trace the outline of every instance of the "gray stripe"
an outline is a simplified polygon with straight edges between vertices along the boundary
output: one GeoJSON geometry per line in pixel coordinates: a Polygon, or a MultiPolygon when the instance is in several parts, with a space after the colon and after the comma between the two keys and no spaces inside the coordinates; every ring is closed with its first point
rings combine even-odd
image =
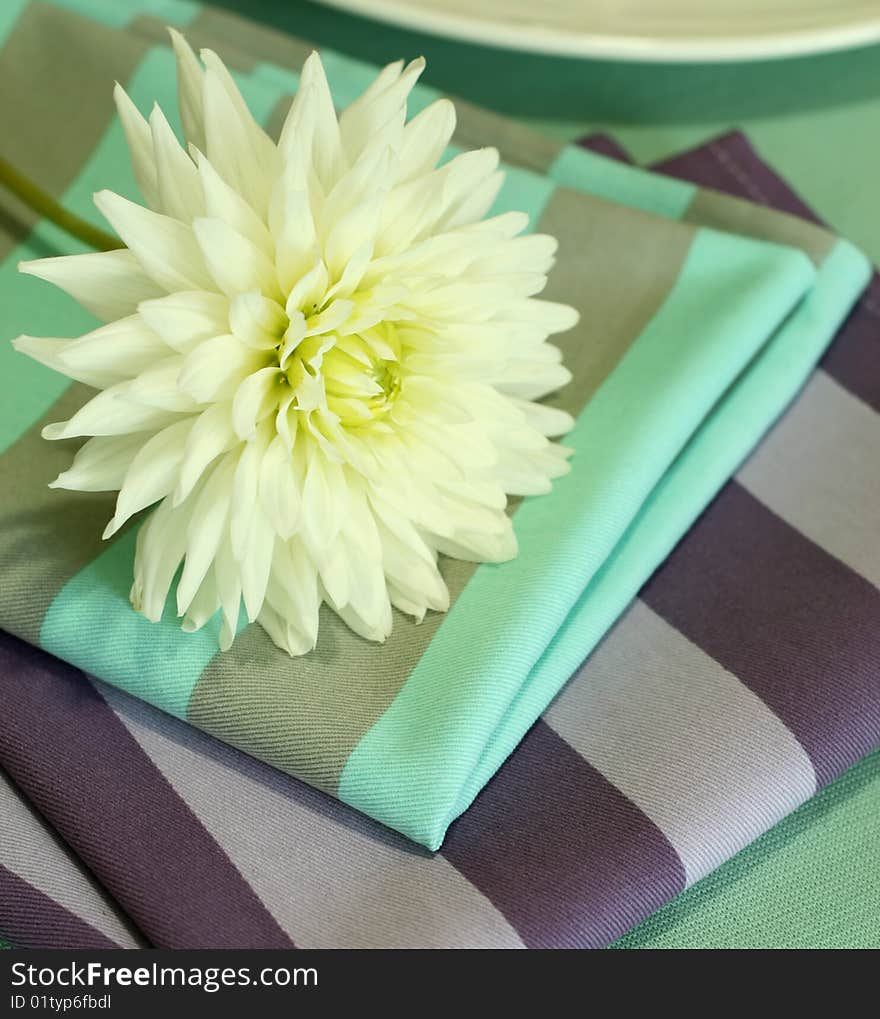
{"type": "Polygon", "coordinates": [[[101,536],[103,527],[113,512],[115,493],[86,493],[49,489],[48,483],[70,464],[73,443],[67,442],[48,443],[40,435],[43,424],[68,418],[88,399],[92,391],[76,382],[0,457],[0,491],[4,492],[0,506],[0,571],[3,581],[0,591],[0,616],[5,629],[36,645],[47,608],[66,582],[107,547],[101,536]]]}
{"type": "Polygon", "coordinates": [[[713,190],[701,188],[697,191],[684,216],[685,221],[697,223],[704,226],[778,244],[784,244],[799,248],[807,254],[815,265],[820,265],[836,243],[837,238],[828,231],[799,217],[713,190]]]}
{"type": "Polygon", "coordinates": [[[574,378],[569,384],[542,401],[577,415],[659,310],[675,285],[697,232],[695,226],[662,220],[654,215],[565,188],[555,188],[537,224],[539,232],[553,235],[559,243],[557,262],[540,297],[584,309],[577,326],[553,338],[574,378]]]}
{"type": "Polygon", "coordinates": [[[704,876],[815,793],[816,779],[809,757],[794,736],[755,694],[637,599],[547,711],[545,721],[650,817],[680,854],[689,884],[704,876]]]}
{"type": "Polygon", "coordinates": [[[821,370],[815,373],[797,400],[740,470],[736,479],[778,516],[876,586],[880,588],[880,543],[877,539],[880,508],[880,415],[821,370]]]}
{"type": "MultiPolygon", "coordinates": [[[[229,67],[245,73],[252,71],[259,63],[271,63],[283,69],[298,70],[309,54],[315,47],[303,40],[277,31],[234,13],[204,6],[185,29],[186,38],[197,53],[202,48],[214,49],[229,67]]],[[[153,44],[170,45],[166,24],[163,19],[148,15],[137,15],[130,24],[130,30],[153,44]]]]}
{"type": "MultiPolygon", "coordinates": [[[[63,9],[34,0],[22,13],[0,51],[0,137],[11,163],[57,198],[64,192],[88,159],[115,113],[112,97],[112,80],[126,81],[148,49],[143,41],[63,9]]],[[[3,192],[4,222],[0,222],[0,259],[4,258],[37,221],[37,215],[3,192]]]]}
{"type": "Polygon", "coordinates": [[[149,947],[142,937],[132,929],[122,913],[79,861],[23,798],[5,774],[0,770],[0,815],[4,819],[0,831],[0,864],[124,948],[149,947]]]}
{"type": "Polygon", "coordinates": [[[474,149],[489,146],[497,148],[504,162],[540,173],[546,174],[563,149],[565,144],[517,122],[475,105],[456,96],[449,96],[456,108],[456,128],[452,142],[463,149],[474,149]]]}
{"type": "Polygon", "coordinates": [[[299,947],[523,947],[520,938],[493,905],[443,857],[433,855],[308,787],[217,742],[194,729],[96,680],[95,684],[139,744],[220,845],[282,927],[299,947]]]}

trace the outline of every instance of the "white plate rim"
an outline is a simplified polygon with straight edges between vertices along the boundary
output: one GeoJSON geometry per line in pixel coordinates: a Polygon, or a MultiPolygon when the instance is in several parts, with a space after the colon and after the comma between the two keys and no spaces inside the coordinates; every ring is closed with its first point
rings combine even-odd
{"type": "Polygon", "coordinates": [[[794,30],[790,32],[721,37],[705,36],[658,37],[566,32],[543,26],[506,25],[501,22],[446,13],[435,10],[415,7],[403,0],[318,0],[324,4],[358,15],[420,31],[493,47],[560,56],[640,62],[686,63],[750,61],[812,55],[854,48],[880,42],[880,16],[835,26],[794,30]]]}

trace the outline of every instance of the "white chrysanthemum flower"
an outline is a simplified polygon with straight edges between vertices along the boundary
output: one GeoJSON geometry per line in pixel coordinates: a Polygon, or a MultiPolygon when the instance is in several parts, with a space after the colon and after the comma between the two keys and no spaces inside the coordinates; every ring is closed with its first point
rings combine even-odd
{"type": "Polygon", "coordinates": [[[58,285],[108,324],[77,339],[20,337],[18,350],[101,391],[68,421],[47,426],[45,438],[90,437],[54,486],[83,491],[120,491],[106,538],[139,511],[158,503],[138,534],[132,605],[157,621],[182,561],[176,596],[185,631],[196,630],[222,611],[221,647],[232,643],[242,599],[249,619],[259,621],[279,646],[295,656],[315,647],[323,601],[361,636],[381,642],[392,629],[392,606],[420,620],[428,609],[446,610],[450,598],[437,564],[438,553],[474,561],[504,561],[517,553],[506,496],[544,493],[566,469],[568,451],[547,439],[571,428],[570,415],[534,402],[570,379],[547,335],[572,327],[578,316],[571,308],[533,298],[544,286],[557,243],[546,235],[519,236],[528,218],[515,212],[484,219],[502,183],[495,149],[468,152],[436,167],[455,127],[454,107],[440,99],[406,124],[406,99],[425,63],[391,64],[337,120],[320,59],[311,54],[277,146],[253,119],[225,66],[211,50],[197,58],[175,32],[184,149],[157,106],[146,122],[119,85],[115,97],[147,209],[106,190],[94,199],[128,249],[30,261],[21,269],[58,285]]]}

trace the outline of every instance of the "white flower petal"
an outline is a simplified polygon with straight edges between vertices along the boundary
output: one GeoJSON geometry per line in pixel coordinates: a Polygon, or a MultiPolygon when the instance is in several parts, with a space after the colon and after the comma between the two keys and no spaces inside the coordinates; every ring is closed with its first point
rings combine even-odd
{"type": "Polygon", "coordinates": [[[527,401],[515,400],[515,405],[520,408],[531,426],[546,436],[558,436],[566,434],[574,425],[574,420],[568,412],[548,405],[527,401]]]}
{"type": "Polygon", "coordinates": [[[507,321],[538,326],[547,335],[570,330],[579,320],[579,314],[575,308],[558,303],[544,300],[527,299],[511,302],[498,312],[496,318],[500,321],[507,321]]]}
{"type": "Polygon", "coordinates": [[[301,542],[295,538],[288,542],[276,544],[274,561],[267,588],[266,601],[259,617],[261,624],[266,625],[274,641],[291,655],[304,654],[316,646],[321,599],[318,589],[316,568],[301,542]]]}
{"type": "Polygon", "coordinates": [[[200,403],[206,404],[215,401],[231,400],[241,382],[253,372],[265,366],[265,355],[242,344],[236,337],[227,334],[203,341],[195,346],[186,356],[177,379],[178,387],[200,403]]]}
{"type": "Polygon", "coordinates": [[[410,63],[401,73],[394,74],[399,65],[391,65],[383,71],[370,88],[344,111],[339,121],[342,143],[350,162],[354,161],[376,134],[380,131],[395,117],[399,117],[401,128],[406,114],[406,99],[425,67],[425,58],[418,58],[410,63]]]}
{"type": "Polygon", "coordinates": [[[135,314],[118,320],[73,340],[49,338],[21,337],[13,342],[15,348],[79,381],[98,388],[105,388],[132,377],[171,353],[169,347],[135,314]]]}
{"type": "Polygon", "coordinates": [[[218,288],[230,297],[242,292],[256,290],[273,299],[283,301],[274,266],[264,252],[222,220],[211,218],[200,218],[193,221],[193,230],[206,264],[218,288]]]}
{"type": "Polygon", "coordinates": [[[324,247],[324,259],[332,279],[336,280],[340,278],[349,262],[358,251],[365,248],[371,254],[378,229],[385,196],[381,192],[358,205],[339,220],[330,232],[324,247]]]}
{"type": "Polygon", "coordinates": [[[251,207],[259,218],[266,221],[271,188],[278,168],[269,150],[274,148],[247,110],[231,78],[220,70],[222,66],[209,51],[202,51],[202,58],[209,66],[203,78],[203,104],[206,139],[206,154],[220,175],[251,207]]]}
{"type": "Polygon", "coordinates": [[[136,433],[132,435],[112,436],[102,436],[89,439],[78,451],[70,468],[60,474],[48,487],[90,492],[114,491],[120,488],[133,458],[144,444],[144,435],[136,433]]]}
{"type": "Polygon", "coordinates": [[[346,300],[335,300],[329,306],[319,313],[310,317],[306,321],[305,337],[312,336],[329,332],[343,325],[352,313],[354,307],[353,302],[346,300]]]}
{"type": "Polygon", "coordinates": [[[132,460],[117,499],[115,515],[104,532],[104,538],[110,537],[135,513],[168,495],[174,487],[178,469],[182,460],[187,437],[193,425],[193,420],[188,418],[168,426],[150,438],[132,460]]]}
{"type": "Polygon", "coordinates": [[[304,63],[301,73],[299,88],[284,125],[279,142],[282,154],[286,156],[297,145],[310,146],[311,161],[325,192],[329,191],[345,170],[345,160],[338,121],[324,70],[317,53],[313,52],[304,63]]]}
{"type": "Polygon", "coordinates": [[[192,412],[198,410],[198,401],[178,386],[177,380],[185,361],[181,355],[174,354],[156,362],[140,373],[130,382],[127,392],[128,397],[138,403],[177,412],[192,412]]]}
{"type": "Polygon", "coordinates": [[[444,176],[443,171],[437,171],[433,174],[415,178],[394,188],[384,201],[375,247],[378,256],[398,253],[422,238],[431,231],[444,209],[444,196],[440,185],[444,176]]]}
{"type": "Polygon", "coordinates": [[[189,633],[198,631],[215,615],[219,608],[219,602],[213,568],[209,570],[189,604],[185,612],[181,625],[182,632],[189,633]]]}
{"type": "Polygon", "coordinates": [[[220,650],[226,650],[231,644],[238,627],[241,603],[241,580],[237,562],[233,555],[228,528],[227,533],[220,543],[214,562],[214,574],[218,596],[223,614],[223,622],[220,638],[220,650]]]}
{"type": "Polygon", "coordinates": [[[231,494],[231,489],[237,458],[228,454],[210,472],[194,503],[192,515],[187,530],[184,568],[177,589],[177,601],[178,613],[182,615],[188,611],[212,565],[226,530],[231,494]]]}
{"type": "Polygon", "coordinates": [[[50,282],[70,295],[85,309],[105,322],[134,313],[140,302],[161,296],[165,290],[146,273],[130,250],[112,250],[112,251],[53,257],[22,262],[18,264],[19,271],[50,282]]]}
{"type": "Polygon", "coordinates": [[[255,510],[256,519],[250,533],[250,540],[247,550],[240,563],[242,590],[242,595],[249,621],[256,621],[264,604],[276,542],[276,535],[268,525],[258,504],[255,510]]]}
{"type": "Polygon", "coordinates": [[[290,190],[285,193],[285,200],[276,237],[276,263],[278,278],[282,291],[289,292],[301,276],[306,273],[314,266],[317,255],[317,236],[310,201],[307,192],[300,190],[290,190]]]}
{"type": "Polygon", "coordinates": [[[277,407],[279,387],[281,383],[281,369],[276,365],[260,369],[247,377],[239,386],[233,399],[232,410],[233,428],[240,439],[245,440],[254,437],[259,423],[277,407]]]}
{"type": "Polygon", "coordinates": [[[114,89],[114,100],[129,150],[133,171],[139,190],[149,206],[155,209],[160,207],[157,171],[150,128],[147,123],[121,85],[117,82],[114,89]]]}
{"type": "Polygon", "coordinates": [[[230,306],[225,295],[207,291],[179,291],[164,297],[142,302],[138,307],[138,313],[151,329],[159,335],[168,346],[181,353],[188,353],[199,342],[229,332],[230,306]]]}
{"type": "Polygon", "coordinates": [[[229,324],[234,335],[245,344],[258,350],[268,350],[278,347],[289,325],[289,319],[278,303],[263,296],[258,290],[236,294],[230,304],[229,313],[229,324]]]}
{"type": "Polygon", "coordinates": [[[288,452],[292,453],[298,426],[298,416],[293,405],[295,394],[290,393],[281,401],[275,421],[275,427],[288,452]]]}
{"type": "Polygon", "coordinates": [[[400,156],[400,181],[405,182],[429,172],[433,170],[450,141],[455,130],[456,120],[455,108],[452,102],[447,99],[439,99],[427,107],[406,125],[403,135],[403,143],[400,156]]]}
{"type": "Polygon", "coordinates": [[[560,363],[529,361],[509,361],[491,380],[495,387],[502,392],[527,400],[536,400],[566,385],[572,378],[570,370],[560,363]]]}
{"type": "Polygon", "coordinates": [[[323,260],[318,260],[307,273],[299,279],[288,295],[286,303],[286,312],[292,320],[298,310],[309,316],[318,310],[329,282],[329,275],[323,260]]]}
{"type": "Polygon", "coordinates": [[[191,48],[178,30],[168,27],[177,63],[178,77],[178,97],[181,119],[185,136],[188,142],[197,149],[203,152],[206,148],[202,99],[202,81],[204,72],[191,48]]]}
{"type": "Polygon", "coordinates": [[[197,216],[204,215],[205,203],[198,172],[191,158],[181,147],[172,129],[160,108],[155,105],[149,120],[155,160],[159,201],[159,207],[163,213],[187,223],[197,216]]]}
{"type": "Polygon", "coordinates": [[[189,496],[211,463],[221,454],[232,448],[238,441],[231,424],[231,414],[230,405],[226,403],[214,403],[198,415],[188,436],[178,475],[178,482],[173,494],[174,505],[178,505],[189,496]]]}
{"type": "Polygon", "coordinates": [[[192,507],[183,507],[174,511],[169,500],[165,498],[138,531],[134,568],[135,578],[131,593],[132,605],[152,622],[158,622],[162,616],[170,586],[183,555],[186,529],[192,507]]]}
{"type": "Polygon", "coordinates": [[[273,141],[253,117],[230,72],[218,55],[210,49],[201,49],[200,56],[206,68],[206,73],[215,75],[222,84],[236,112],[239,122],[244,126],[250,138],[250,146],[254,160],[271,181],[280,169],[280,162],[277,156],[277,149],[273,141]]]}
{"type": "Polygon", "coordinates": [[[347,507],[347,495],[345,482],[340,465],[328,461],[322,453],[313,450],[310,456],[302,493],[302,516],[301,533],[304,541],[311,550],[322,551],[332,544],[340,530],[347,507]]]}
{"type": "Polygon", "coordinates": [[[206,269],[193,233],[190,227],[170,217],[143,208],[112,192],[105,190],[95,194],[95,203],[152,279],[167,291],[200,289],[209,290],[215,289],[206,269]]]}
{"type": "Polygon", "coordinates": [[[260,469],[262,458],[268,445],[265,432],[249,442],[243,444],[234,476],[230,521],[230,534],[232,554],[237,563],[241,563],[246,554],[251,538],[251,532],[261,514],[258,502],[258,489],[260,469]]]}
{"type": "Polygon", "coordinates": [[[67,421],[46,425],[42,431],[42,437],[53,440],[84,436],[109,435],[121,435],[139,432],[153,431],[179,420],[179,414],[157,407],[133,402],[131,395],[132,382],[127,381],[104,390],[91,399],[67,421]]]}
{"type": "Polygon", "coordinates": [[[276,435],[269,445],[260,467],[259,492],[261,503],[271,526],[285,540],[291,538],[296,531],[300,513],[300,490],[289,448],[281,435],[276,435]]]}
{"type": "Polygon", "coordinates": [[[482,562],[499,563],[509,561],[517,556],[518,547],[513,527],[509,526],[500,533],[496,534],[481,532],[459,532],[454,539],[439,536],[435,537],[436,546],[440,552],[453,558],[482,562]]]}
{"type": "Polygon", "coordinates": [[[247,239],[270,259],[274,256],[274,244],[271,234],[258,215],[243,197],[224,180],[206,157],[199,153],[198,168],[207,216],[224,222],[239,234],[247,239]]]}
{"type": "Polygon", "coordinates": [[[365,639],[380,643],[384,641],[390,631],[391,622],[390,613],[390,603],[388,607],[387,622],[384,620],[378,624],[366,619],[357,612],[352,605],[349,603],[336,609],[338,615],[354,632],[365,639]]]}

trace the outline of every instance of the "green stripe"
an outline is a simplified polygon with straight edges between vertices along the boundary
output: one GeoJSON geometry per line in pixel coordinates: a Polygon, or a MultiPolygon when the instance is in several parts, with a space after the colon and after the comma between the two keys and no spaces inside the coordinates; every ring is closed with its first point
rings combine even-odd
{"type": "MultiPolygon", "coordinates": [[[[354,750],[341,776],[339,798],[434,849],[441,843],[447,825],[462,808],[462,789],[470,791],[472,775],[488,776],[481,759],[527,677],[595,572],[599,569],[653,488],[713,405],[814,282],[815,271],[803,253],[700,230],[673,292],[579,417],[566,441],[576,450],[571,474],[557,481],[551,494],[525,502],[515,518],[520,556],[500,566],[482,566],[472,578],[398,696],[354,750]]],[[[548,701],[571,672],[548,668],[540,676],[541,696],[548,701]]],[[[522,735],[522,728],[505,732],[508,751],[522,735]]]]}
{"type": "Polygon", "coordinates": [[[55,6],[62,7],[98,22],[120,29],[128,25],[136,15],[150,15],[172,24],[182,27],[190,23],[197,15],[201,8],[201,4],[188,0],[140,0],[135,4],[121,0],[51,0],[55,6]]]}
{"type": "Polygon", "coordinates": [[[504,165],[505,177],[501,190],[494,203],[490,215],[496,215],[510,211],[518,211],[527,213],[529,217],[529,228],[534,230],[539,221],[542,213],[556,188],[555,182],[548,178],[526,169],[504,165]]]}
{"type": "Polygon", "coordinates": [[[696,186],[679,180],[654,174],[639,168],[620,163],[570,144],[560,154],[548,172],[559,184],[579,190],[586,190],[599,197],[673,219],[683,218],[697,191],[696,186]]]}
{"type": "Polygon", "coordinates": [[[162,621],[154,624],[132,609],[128,598],[132,580],[136,532],[134,528],[115,542],[64,586],[47,610],[40,636],[40,645],[49,652],[179,717],[184,717],[192,689],[205,666],[216,652],[220,626],[219,615],[194,634],[182,635],[173,595],[169,595],[162,621]]]}
{"type": "Polygon", "coordinates": [[[6,39],[20,15],[28,4],[29,0],[6,0],[0,8],[0,45],[6,39]]]}

